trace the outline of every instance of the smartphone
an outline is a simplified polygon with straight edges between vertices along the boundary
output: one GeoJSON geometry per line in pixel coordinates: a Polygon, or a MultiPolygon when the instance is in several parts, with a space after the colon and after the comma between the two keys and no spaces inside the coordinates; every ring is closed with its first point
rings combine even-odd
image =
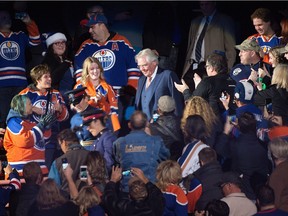
{"type": "Polygon", "coordinates": [[[226,100],[227,98],[227,92],[225,91],[221,93],[221,98],[220,99],[222,100],[226,100]]]}
{"type": "Polygon", "coordinates": [[[122,174],[123,176],[127,176],[131,174],[131,170],[125,170],[127,171],[123,171],[122,174]]]}
{"type": "Polygon", "coordinates": [[[85,165],[81,165],[80,168],[80,179],[83,180],[87,180],[87,166],[85,165]]]}
{"type": "Polygon", "coordinates": [[[231,124],[236,124],[236,117],[237,119],[236,115],[230,115],[229,117],[228,115],[229,121],[231,124]]]}
{"type": "Polygon", "coordinates": [[[65,169],[67,168],[68,164],[67,158],[62,158],[62,168],[65,169]]]}

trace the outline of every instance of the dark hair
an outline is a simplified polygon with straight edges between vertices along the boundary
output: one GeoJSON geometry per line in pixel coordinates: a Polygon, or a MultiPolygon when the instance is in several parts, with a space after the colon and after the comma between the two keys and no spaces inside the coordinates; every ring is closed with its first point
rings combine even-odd
{"type": "Polygon", "coordinates": [[[147,189],[145,183],[141,180],[136,178],[136,179],[131,178],[128,183],[129,189],[129,194],[132,200],[145,200],[147,198],[148,194],[147,189]]]}
{"type": "Polygon", "coordinates": [[[262,206],[271,205],[269,204],[274,204],[275,199],[275,195],[273,189],[268,185],[262,185],[258,190],[256,193],[256,194],[260,207],[262,206]]]}
{"type": "Polygon", "coordinates": [[[57,136],[57,140],[61,141],[62,142],[64,140],[68,142],[68,144],[77,143],[79,143],[79,141],[75,132],[74,132],[69,128],[62,130],[57,136]]]}
{"type": "Polygon", "coordinates": [[[241,114],[238,119],[238,124],[240,132],[245,133],[243,134],[247,133],[252,132],[256,134],[256,126],[257,122],[253,114],[249,112],[245,112],[241,114]]]}
{"type": "Polygon", "coordinates": [[[35,184],[41,183],[43,179],[43,177],[40,165],[36,162],[30,162],[26,164],[25,164],[23,168],[23,176],[25,180],[26,183],[30,183],[35,184]]]}
{"type": "Polygon", "coordinates": [[[253,21],[253,19],[257,18],[261,19],[265,22],[272,22],[273,20],[272,14],[270,9],[266,8],[259,8],[257,9],[253,12],[251,16],[251,20],[253,21]]]}
{"type": "Polygon", "coordinates": [[[92,180],[92,183],[95,185],[100,183],[101,184],[105,184],[105,183],[107,179],[106,163],[104,158],[100,153],[99,151],[91,151],[88,153],[87,160],[87,170],[92,180]]]}
{"type": "Polygon", "coordinates": [[[221,200],[212,200],[207,204],[206,209],[208,212],[208,216],[229,216],[230,211],[229,207],[226,202],[225,202],[221,200]]]}
{"type": "Polygon", "coordinates": [[[209,55],[208,56],[206,62],[213,67],[215,71],[219,74],[223,73],[226,74],[227,74],[228,70],[227,60],[225,56],[223,56],[223,54],[214,53],[209,55]]]}
{"type": "Polygon", "coordinates": [[[184,131],[185,140],[189,142],[193,140],[193,139],[197,139],[203,141],[205,141],[207,133],[206,126],[204,119],[199,115],[191,115],[187,117],[185,126],[184,127],[184,131]]]}
{"type": "Polygon", "coordinates": [[[131,129],[138,130],[145,129],[145,128],[147,124],[148,119],[146,114],[144,112],[140,111],[135,111],[132,115],[130,121],[130,123],[131,129]]]}
{"type": "Polygon", "coordinates": [[[211,147],[207,147],[205,148],[204,148],[198,153],[199,161],[201,161],[205,164],[209,163],[210,162],[217,161],[217,155],[214,149],[210,148],[211,147]]]}

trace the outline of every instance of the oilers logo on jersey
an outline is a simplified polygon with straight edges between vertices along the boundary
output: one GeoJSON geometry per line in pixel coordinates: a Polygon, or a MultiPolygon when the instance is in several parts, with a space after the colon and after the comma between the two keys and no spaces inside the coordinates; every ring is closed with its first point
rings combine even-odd
{"type": "MultiPolygon", "coordinates": [[[[37,100],[35,104],[33,104],[33,106],[41,109],[43,114],[47,113],[46,112],[47,102],[47,100],[39,99],[41,100],[37,100]]],[[[50,102],[49,101],[49,105],[47,114],[49,114],[53,112],[54,108],[54,104],[50,102]]],[[[38,123],[42,115],[39,115],[35,113],[33,113],[33,117],[38,123]]]]}
{"type": "Polygon", "coordinates": [[[107,49],[101,49],[97,51],[92,55],[92,56],[98,59],[102,65],[104,71],[107,71],[111,69],[114,65],[116,61],[116,59],[115,55],[111,50],[107,49]]]}
{"type": "Polygon", "coordinates": [[[19,57],[20,53],[20,49],[18,44],[14,41],[4,41],[0,46],[0,53],[1,57],[9,61],[14,60],[15,60],[19,57]]]}

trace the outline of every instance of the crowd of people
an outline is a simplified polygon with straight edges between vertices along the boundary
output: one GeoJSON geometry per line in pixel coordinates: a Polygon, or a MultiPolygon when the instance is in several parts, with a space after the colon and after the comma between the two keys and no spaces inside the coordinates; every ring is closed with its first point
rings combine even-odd
{"type": "Polygon", "coordinates": [[[288,215],[288,54],[287,36],[284,25],[288,25],[288,19],[281,21],[282,35],[277,35],[273,23],[273,16],[268,8],[257,8],[250,17],[257,33],[246,38],[241,44],[236,45],[235,27],[231,18],[219,12],[214,1],[200,1],[201,16],[195,18],[191,23],[183,73],[180,79],[167,62],[169,58],[151,47],[144,48],[137,53],[126,37],[110,30],[103,8],[99,4],[88,8],[86,18],[79,23],[81,28],[74,39],[73,56],[69,55],[67,35],[61,32],[41,34],[36,24],[27,13],[20,13],[17,18],[23,22],[27,29],[26,33],[12,31],[12,19],[7,10],[0,10],[0,102],[0,147],[5,149],[6,156],[0,160],[0,170],[4,170],[8,185],[0,188],[0,215],[20,216],[71,215],[102,216],[158,215],[168,216],[172,215],[219,216],[288,215]],[[26,72],[25,50],[34,47],[45,47],[42,60],[26,72]],[[239,51],[240,63],[235,65],[237,49],[239,51]]]}

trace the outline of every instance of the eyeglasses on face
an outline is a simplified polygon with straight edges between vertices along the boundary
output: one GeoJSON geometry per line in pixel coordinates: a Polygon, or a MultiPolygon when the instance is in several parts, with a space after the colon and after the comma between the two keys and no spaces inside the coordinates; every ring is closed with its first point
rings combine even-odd
{"type": "Polygon", "coordinates": [[[140,69],[141,68],[146,68],[150,65],[147,63],[145,64],[136,66],[140,69]]]}

